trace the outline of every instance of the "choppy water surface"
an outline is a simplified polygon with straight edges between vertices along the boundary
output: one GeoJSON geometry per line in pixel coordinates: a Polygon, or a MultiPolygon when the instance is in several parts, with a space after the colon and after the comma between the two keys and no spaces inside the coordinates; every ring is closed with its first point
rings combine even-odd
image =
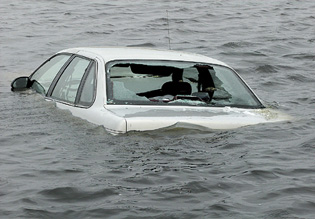
{"type": "Polygon", "coordinates": [[[161,0],[119,1],[107,3],[100,1],[1,0],[0,17],[0,218],[11,218],[200,218],[315,218],[315,212],[315,88],[314,84],[315,54],[315,4],[314,0],[240,1],[166,1],[161,0]],[[28,75],[41,63],[55,52],[68,47],[110,45],[117,46],[146,46],[158,48],[168,48],[168,35],[167,12],[168,11],[171,49],[200,53],[222,60],[235,68],[261,98],[270,106],[282,110],[296,118],[290,122],[253,126],[230,131],[204,132],[189,130],[163,130],[155,132],[133,133],[117,136],[108,135],[103,128],[73,117],[67,112],[56,108],[53,104],[43,101],[42,97],[31,92],[14,93],[10,92],[10,81],[20,75],[28,75]]]}

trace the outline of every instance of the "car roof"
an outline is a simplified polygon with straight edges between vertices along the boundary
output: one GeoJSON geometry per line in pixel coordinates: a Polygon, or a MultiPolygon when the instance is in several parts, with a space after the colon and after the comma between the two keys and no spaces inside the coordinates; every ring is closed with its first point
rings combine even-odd
{"type": "Polygon", "coordinates": [[[64,52],[82,54],[91,54],[91,53],[100,57],[106,62],[117,60],[162,60],[183,61],[208,63],[226,66],[229,66],[218,60],[202,55],[197,54],[171,50],[165,50],[149,48],[131,47],[79,47],[77,48],[72,48],[63,50],[58,53],[64,52]]]}

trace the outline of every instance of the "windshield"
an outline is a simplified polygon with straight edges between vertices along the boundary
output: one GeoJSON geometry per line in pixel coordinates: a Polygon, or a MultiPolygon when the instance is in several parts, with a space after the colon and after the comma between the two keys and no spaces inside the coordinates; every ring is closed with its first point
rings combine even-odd
{"type": "Polygon", "coordinates": [[[236,73],[227,67],[202,63],[165,61],[117,61],[107,64],[107,104],[141,105],[153,104],[170,105],[208,106],[224,106],[253,108],[262,108],[263,106],[257,98],[236,73]]]}

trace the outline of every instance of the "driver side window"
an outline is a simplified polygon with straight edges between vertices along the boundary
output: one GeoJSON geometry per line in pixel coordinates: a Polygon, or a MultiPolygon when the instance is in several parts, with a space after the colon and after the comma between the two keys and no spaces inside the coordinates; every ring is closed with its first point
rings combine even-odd
{"type": "Polygon", "coordinates": [[[53,80],[56,76],[57,74],[70,57],[70,55],[64,54],[60,54],[62,55],[57,55],[53,57],[48,60],[39,68],[35,71],[31,77],[31,80],[35,82],[32,87],[38,92],[44,94],[46,94],[53,80]]]}

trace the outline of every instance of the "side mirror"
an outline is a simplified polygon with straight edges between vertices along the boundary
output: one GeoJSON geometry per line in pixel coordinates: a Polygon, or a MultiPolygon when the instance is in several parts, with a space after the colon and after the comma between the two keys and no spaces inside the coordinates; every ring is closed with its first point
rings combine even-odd
{"type": "Polygon", "coordinates": [[[28,88],[30,88],[31,84],[31,82],[29,78],[24,76],[25,77],[20,77],[15,79],[11,84],[11,90],[14,91],[19,91],[24,90],[28,88]]]}

